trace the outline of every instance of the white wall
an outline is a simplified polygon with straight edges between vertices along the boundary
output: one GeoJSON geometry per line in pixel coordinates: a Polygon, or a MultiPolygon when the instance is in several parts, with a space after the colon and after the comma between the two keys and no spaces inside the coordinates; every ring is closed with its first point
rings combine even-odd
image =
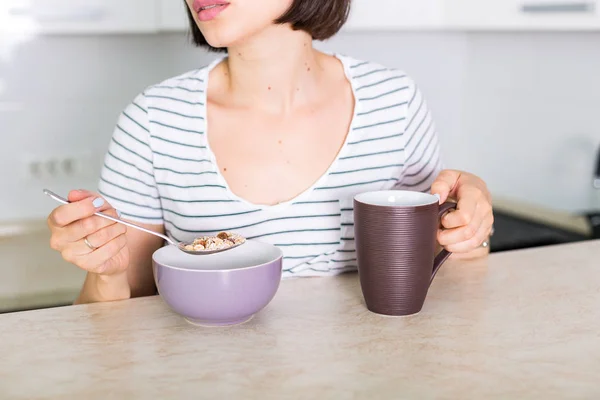
{"type": "MultiPolygon", "coordinates": [[[[494,193],[564,210],[589,209],[592,205],[591,177],[596,150],[600,144],[600,78],[600,34],[534,34],[392,33],[362,35],[354,33],[338,37],[319,47],[401,68],[417,79],[435,114],[448,167],[473,171],[486,179],[494,193]]],[[[0,221],[43,217],[55,205],[40,193],[44,186],[65,194],[69,188],[94,188],[102,158],[118,114],[127,103],[146,86],[206,63],[213,57],[191,47],[183,34],[159,35],[43,38],[18,46],[10,58],[0,61],[0,133],[4,140],[0,150],[0,188],[0,221]],[[81,178],[35,181],[25,179],[27,158],[48,155],[84,155],[91,169],[81,178]]]]}
{"type": "Polygon", "coordinates": [[[564,209],[584,209],[593,207],[592,177],[596,156],[600,147],[600,35],[533,34],[525,36],[511,35],[501,36],[479,35],[469,38],[470,53],[468,94],[465,107],[464,129],[472,135],[473,160],[471,165],[488,178],[493,189],[497,192],[564,209]]]}
{"type": "Polygon", "coordinates": [[[600,148],[600,34],[537,33],[473,34],[382,34],[372,37],[355,35],[338,39],[326,46],[402,68],[413,75],[424,91],[436,118],[447,166],[471,171],[485,178],[494,194],[562,210],[575,211],[599,207],[591,185],[596,155],[600,148]]]}

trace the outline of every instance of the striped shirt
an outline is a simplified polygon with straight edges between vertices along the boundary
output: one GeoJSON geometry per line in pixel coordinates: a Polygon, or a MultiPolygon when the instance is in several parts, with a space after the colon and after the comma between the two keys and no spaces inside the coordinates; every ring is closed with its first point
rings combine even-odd
{"type": "Polygon", "coordinates": [[[236,232],[248,238],[271,243],[281,248],[284,254],[284,277],[298,276],[331,275],[356,269],[353,221],[353,197],[360,192],[395,188],[427,192],[441,168],[440,150],[433,120],[421,93],[411,78],[401,71],[338,55],[352,88],[355,99],[355,110],[347,138],[337,157],[328,170],[313,186],[289,202],[271,206],[256,205],[234,196],[217,166],[216,159],[207,144],[206,129],[206,110],[208,73],[223,59],[218,59],[206,67],[192,71],[150,87],[129,104],[120,116],[106,155],[98,190],[126,219],[148,224],[163,224],[168,235],[178,241],[190,241],[199,236],[213,234],[223,230],[236,232]]]}

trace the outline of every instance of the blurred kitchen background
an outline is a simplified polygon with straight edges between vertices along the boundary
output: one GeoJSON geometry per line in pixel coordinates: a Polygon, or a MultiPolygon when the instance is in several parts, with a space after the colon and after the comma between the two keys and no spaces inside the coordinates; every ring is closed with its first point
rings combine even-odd
{"type": "MultiPolygon", "coordinates": [[[[496,202],[496,233],[492,241],[492,252],[598,238],[600,203],[600,178],[593,184],[600,151],[600,0],[377,0],[355,0],[351,17],[342,34],[318,47],[401,68],[416,79],[429,102],[437,122],[447,167],[472,171],[487,180],[496,202]]],[[[85,275],[49,249],[45,217],[56,204],[41,193],[44,186],[63,194],[78,187],[95,190],[102,160],[119,113],[144,87],[205,64],[216,56],[190,46],[182,0],[0,0],[0,131],[3,141],[0,150],[0,312],[55,306],[72,302],[85,275]]]]}

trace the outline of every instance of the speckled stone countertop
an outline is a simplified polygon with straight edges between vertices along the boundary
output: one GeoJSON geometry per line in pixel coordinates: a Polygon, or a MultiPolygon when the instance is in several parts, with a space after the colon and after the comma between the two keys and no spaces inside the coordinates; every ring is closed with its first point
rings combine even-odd
{"type": "Polygon", "coordinates": [[[303,278],[284,281],[272,303],[247,324],[228,328],[201,328],[190,325],[169,310],[159,297],[0,315],[0,399],[110,399],[288,399],[591,399],[600,397],[600,240],[573,244],[494,254],[485,260],[463,262],[449,261],[437,275],[421,314],[397,319],[375,315],[365,310],[356,274],[327,278],[303,278]]]}

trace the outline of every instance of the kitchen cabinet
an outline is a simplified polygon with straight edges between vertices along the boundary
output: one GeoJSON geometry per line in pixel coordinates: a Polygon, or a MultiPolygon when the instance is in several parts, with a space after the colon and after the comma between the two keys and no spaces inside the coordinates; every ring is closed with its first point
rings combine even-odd
{"type": "Polygon", "coordinates": [[[351,12],[349,19],[343,30],[350,31],[401,30],[424,29],[439,29],[444,27],[445,21],[445,3],[450,0],[379,0],[375,2],[372,0],[353,0],[351,12]]]}
{"type": "Polygon", "coordinates": [[[596,0],[451,0],[447,0],[447,5],[445,11],[445,23],[448,28],[460,30],[538,30],[561,31],[595,30],[600,29],[600,1],[596,0]]]}
{"type": "Polygon", "coordinates": [[[92,34],[115,33],[149,33],[157,31],[157,10],[153,1],[141,0],[19,0],[1,0],[8,2],[3,6],[5,15],[12,27],[34,34],[92,34]]]}
{"type": "Polygon", "coordinates": [[[73,303],[78,294],[86,275],[84,271],[64,261],[59,253],[49,247],[50,232],[44,220],[25,221],[0,222],[0,254],[2,258],[0,269],[2,276],[0,280],[0,315],[7,312],[32,309],[61,306],[73,303]]]}

